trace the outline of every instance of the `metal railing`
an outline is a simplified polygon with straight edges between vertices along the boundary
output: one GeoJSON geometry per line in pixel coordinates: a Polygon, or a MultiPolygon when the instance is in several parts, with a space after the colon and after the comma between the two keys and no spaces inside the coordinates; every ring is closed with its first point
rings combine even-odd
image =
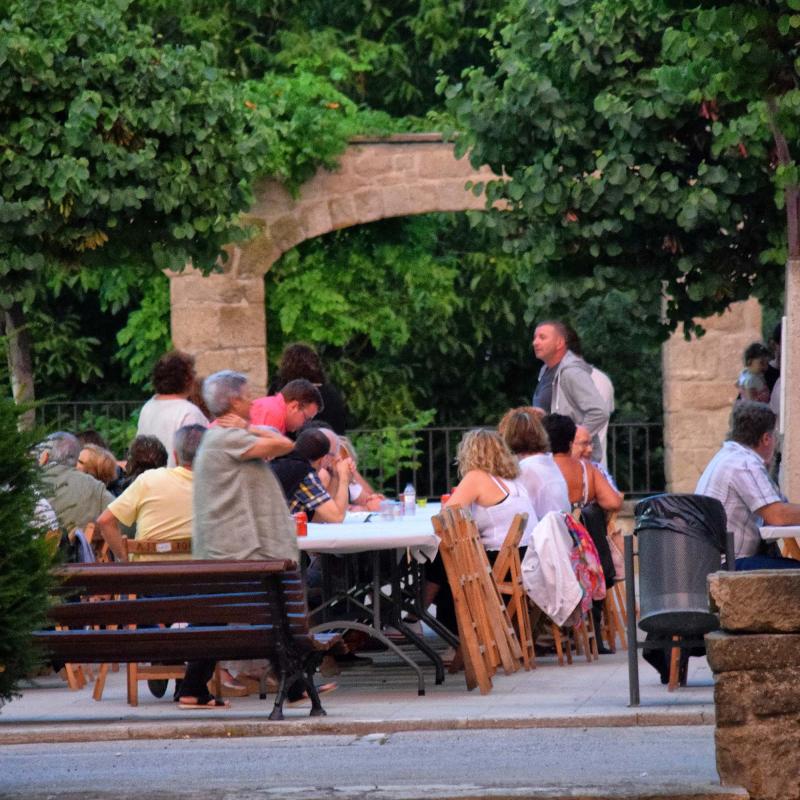
{"type": "MultiPolygon", "coordinates": [[[[455,461],[456,450],[463,434],[474,426],[457,427],[429,427],[418,430],[393,428],[373,429],[356,429],[347,431],[359,454],[359,470],[375,487],[389,493],[399,494],[408,481],[413,482],[419,496],[436,497],[451,490],[457,481],[455,461]]],[[[614,477],[620,490],[628,497],[639,497],[663,491],[665,487],[663,459],[663,425],[655,422],[618,422],[610,424],[607,438],[609,470],[614,477]]],[[[130,417],[144,404],[145,400],[112,400],[108,401],[80,401],[44,402],[36,407],[37,422],[48,431],[59,429],[75,431],[96,426],[116,451],[123,452],[128,443],[125,438],[133,425],[130,417]]]]}
{"type": "MultiPolygon", "coordinates": [[[[471,427],[432,427],[414,431],[399,431],[395,429],[358,429],[349,432],[359,455],[359,469],[370,482],[384,491],[399,494],[407,482],[413,482],[419,496],[436,497],[451,490],[457,479],[455,460],[456,450],[462,436],[471,427]]],[[[610,423],[607,442],[609,470],[614,477],[619,489],[628,497],[638,497],[665,491],[663,459],[663,425],[654,422],[610,423]]]]}

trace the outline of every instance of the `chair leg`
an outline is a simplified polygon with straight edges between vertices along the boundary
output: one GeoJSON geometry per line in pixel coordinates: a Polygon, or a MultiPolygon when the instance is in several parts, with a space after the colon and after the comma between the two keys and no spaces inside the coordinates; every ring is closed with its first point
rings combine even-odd
{"type": "Polygon", "coordinates": [[[93,692],[93,699],[96,701],[100,701],[104,690],[106,679],[109,668],[109,663],[104,663],[99,666],[98,675],[95,681],[93,692]]]}
{"type": "MultiPolygon", "coordinates": [[[[680,678],[679,673],[681,657],[681,648],[678,646],[673,646],[670,651],[670,665],[668,687],[668,691],[672,692],[679,686],[680,678]]],[[[672,636],[673,643],[680,643],[680,636],[672,636]]]]}
{"type": "Polygon", "coordinates": [[[555,623],[551,622],[551,630],[554,641],[559,666],[564,666],[564,653],[562,643],[562,636],[561,631],[555,623]]]}
{"type": "Polygon", "coordinates": [[[138,664],[134,663],[127,663],[127,700],[128,704],[134,707],[138,706],[138,664]]]}

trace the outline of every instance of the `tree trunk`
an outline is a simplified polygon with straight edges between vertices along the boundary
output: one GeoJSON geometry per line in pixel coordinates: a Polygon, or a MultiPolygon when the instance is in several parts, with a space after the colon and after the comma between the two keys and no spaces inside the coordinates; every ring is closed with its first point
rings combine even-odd
{"type": "MultiPolygon", "coordinates": [[[[3,312],[3,320],[7,343],[8,364],[11,381],[13,397],[17,404],[32,404],[35,399],[32,360],[32,343],[30,334],[25,323],[25,312],[20,302],[14,302],[10,308],[3,312]]],[[[20,417],[21,425],[29,429],[33,427],[35,422],[35,413],[32,409],[20,417]]]]}

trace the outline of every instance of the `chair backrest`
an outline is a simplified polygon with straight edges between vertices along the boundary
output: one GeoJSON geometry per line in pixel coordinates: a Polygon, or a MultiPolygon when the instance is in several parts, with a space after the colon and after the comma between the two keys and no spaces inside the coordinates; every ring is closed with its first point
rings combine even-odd
{"type": "Polygon", "coordinates": [[[126,558],[130,560],[130,555],[145,555],[169,558],[180,555],[192,555],[192,537],[188,537],[182,537],[167,541],[160,541],[133,539],[123,539],[126,558]]]}
{"type": "Polygon", "coordinates": [[[495,580],[499,585],[507,581],[514,562],[515,554],[519,564],[519,545],[527,525],[528,515],[524,513],[515,515],[512,521],[507,534],[495,560],[492,570],[495,580]]]}

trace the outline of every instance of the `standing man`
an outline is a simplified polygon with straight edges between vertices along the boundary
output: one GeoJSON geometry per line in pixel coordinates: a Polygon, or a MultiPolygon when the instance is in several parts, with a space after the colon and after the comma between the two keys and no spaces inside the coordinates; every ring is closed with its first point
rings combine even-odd
{"type": "MultiPolygon", "coordinates": [[[[280,486],[267,461],[292,451],[292,442],[284,436],[266,428],[254,428],[249,422],[251,403],[246,377],[240,373],[226,370],[210,375],[203,384],[203,398],[218,424],[205,434],[193,465],[193,557],[201,559],[285,559],[297,562],[299,557],[295,528],[280,486]]],[[[227,703],[216,699],[208,692],[207,684],[213,674],[215,662],[211,660],[189,662],[180,691],[180,704],[184,707],[227,707],[227,703]]]]}
{"type": "Polygon", "coordinates": [[[558,321],[544,321],[536,327],[532,344],[535,356],[544,362],[531,404],[548,414],[556,413],[568,416],[578,425],[584,425],[591,433],[595,458],[602,461],[603,451],[599,434],[608,423],[609,415],[606,404],[601,397],[591,377],[591,367],[581,358],[570,351],[567,346],[568,331],[565,325],[558,321]]]}
{"type": "Polygon", "coordinates": [[[718,499],[725,508],[728,529],[733,532],[736,570],[755,569],[800,568],[800,561],[781,557],[775,543],[769,544],[761,539],[759,527],[765,524],[775,526],[800,524],[800,504],[788,503],[770,478],[768,471],[776,446],[775,415],[768,405],[754,401],[741,401],[734,405],[731,420],[731,430],[727,440],[705,469],[696,486],[695,493],[718,499]]]}

